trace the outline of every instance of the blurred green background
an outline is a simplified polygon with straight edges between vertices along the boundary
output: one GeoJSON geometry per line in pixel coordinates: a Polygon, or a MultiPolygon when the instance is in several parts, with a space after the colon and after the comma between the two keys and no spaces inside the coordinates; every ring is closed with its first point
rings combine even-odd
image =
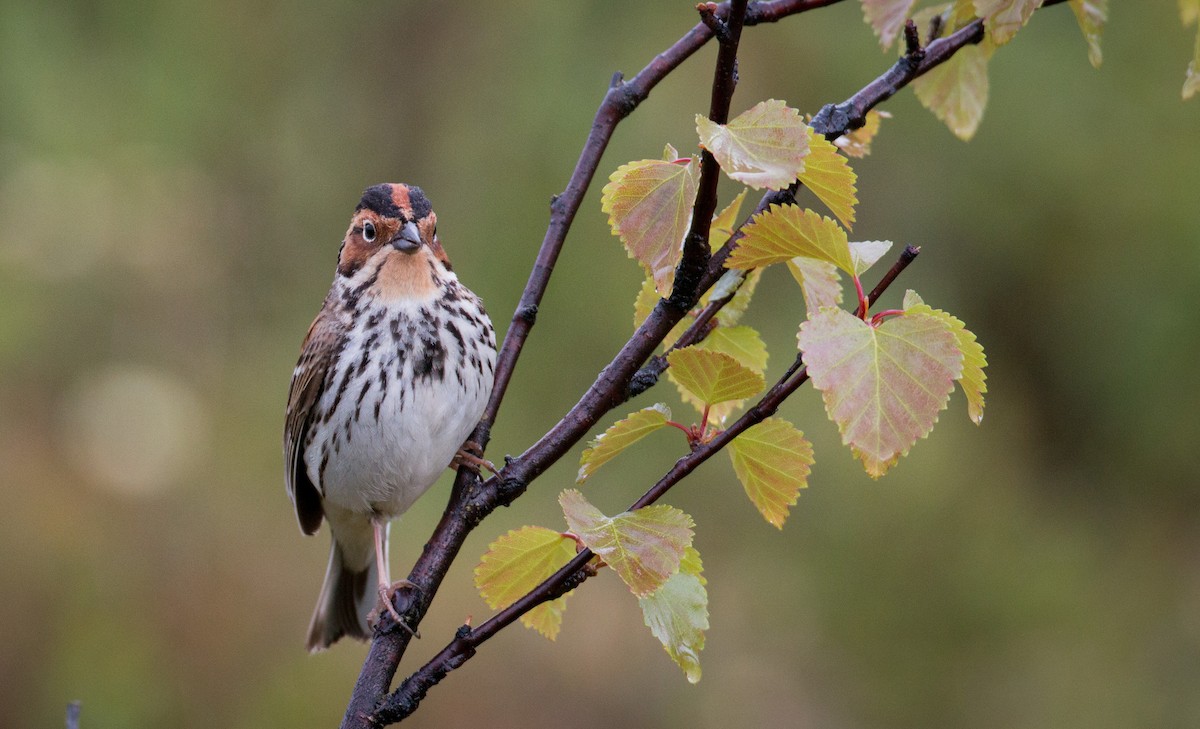
{"type": "MultiPolygon", "coordinates": [[[[634,73],[696,22],[691,2],[518,1],[514,3],[29,2],[0,2],[0,456],[0,727],[59,726],[67,700],[82,699],[84,727],[329,727],[339,721],[365,649],[352,643],[309,657],[302,641],[326,562],[328,537],[302,538],[282,485],[280,443],[286,390],[300,341],[330,282],[339,240],[362,188],[382,180],[420,183],[433,200],[455,268],[505,328],[546,225],[549,197],[563,188],[613,70],[634,73]]],[[[1181,29],[1174,2],[1114,3],[1100,71],[1088,66],[1084,43],[1066,6],[1046,10],[992,61],[990,108],[974,142],[960,143],[905,91],[885,106],[892,114],[868,159],[855,162],[862,201],[854,236],[922,245],[924,253],[884,302],[896,303],[907,286],[964,319],[988,348],[988,417],[975,429],[958,394],[933,435],[879,483],[867,479],[806,387],[781,412],[810,435],[818,458],[810,483],[782,533],[765,524],[742,495],[726,458],[715,459],[667,500],[694,515],[709,584],[711,617],[702,683],[691,687],[644,627],[636,603],[609,573],[576,591],[556,644],[518,627],[503,633],[429,695],[415,726],[906,727],[1192,727],[1200,725],[1200,497],[1197,487],[1198,398],[1192,370],[1200,353],[1200,105],[1178,99],[1195,32],[1181,29]]],[[[609,234],[598,204],[603,178],[624,161],[694,148],[693,114],[707,109],[713,47],[706,48],[667,80],[617,133],[579,215],[496,428],[491,457],[520,452],[568,408],[628,334],[639,271],[609,234]]],[[[773,96],[809,112],[847,97],[890,64],[863,23],[856,1],[746,31],[734,112],[773,96]]],[[[512,508],[500,511],[472,536],[401,671],[417,667],[466,617],[490,614],[469,583],[476,558],[498,534],[527,522],[561,526],[555,495],[572,484],[578,448],[512,508]]],[[[666,435],[592,479],[586,494],[611,514],[629,503],[681,453],[666,435]]],[[[800,296],[784,270],[769,271],[749,316],[772,348],[771,379],[792,359],[800,296]]],[[[448,477],[393,530],[393,571],[404,575],[444,505],[448,477]]],[[[681,407],[669,385],[638,399],[681,407]]]]}

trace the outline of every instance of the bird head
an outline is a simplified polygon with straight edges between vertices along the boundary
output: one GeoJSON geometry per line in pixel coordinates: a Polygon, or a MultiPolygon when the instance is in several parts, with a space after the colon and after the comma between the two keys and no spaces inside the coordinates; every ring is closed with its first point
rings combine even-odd
{"type": "Polygon", "coordinates": [[[437,236],[437,217],[422,190],[415,186],[385,183],[369,187],[364,193],[353,215],[339,254],[338,273],[349,278],[370,262],[379,270],[388,269],[393,276],[408,274],[405,278],[440,268],[450,271],[451,266],[437,236]]]}

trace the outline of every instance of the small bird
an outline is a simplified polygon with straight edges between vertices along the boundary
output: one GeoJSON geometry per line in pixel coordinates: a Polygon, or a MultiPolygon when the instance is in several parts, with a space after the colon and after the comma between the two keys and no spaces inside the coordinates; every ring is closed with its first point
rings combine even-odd
{"type": "Polygon", "coordinates": [[[437,236],[437,217],[420,187],[383,183],[367,188],[357,206],[341,246],[333,284],[308,332],[291,382],[284,432],[285,482],[303,534],[313,535],[328,518],[333,540],[326,576],[308,632],[307,647],[311,652],[327,648],[344,635],[368,639],[368,619],[378,601],[395,616],[390,596],[408,581],[391,584],[386,546],[390,521],[404,513],[453,462],[475,468],[487,462],[461,448],[480,418],[492,389],[496,354],[494,330],[479,298],[459,282],[437,236]]]}

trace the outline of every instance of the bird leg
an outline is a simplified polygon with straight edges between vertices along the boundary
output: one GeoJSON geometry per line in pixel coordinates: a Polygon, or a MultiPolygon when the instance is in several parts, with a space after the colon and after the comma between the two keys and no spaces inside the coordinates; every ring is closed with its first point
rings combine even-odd
{"type": "Polygon", "coordinates": [[[485,469],[494,475],[498,474],[498,471],[492,462],[482,457],[482,448],[477,442],[467,440],[455,455],[451,462],[450,467],[456,470],[463,467],[479,475],[481,468],[485,469]]]}
{"type": "Polygon", "coordinates": [[[414,637],[420,638],[419,632],[408,625],[396,610],[393,603],[394,595],[401,589],[408,588],[420,591],[419,585],[406,579],[392,582],[390,578],[390,566],[387,558],[385,540],[387,521],[381,518],[373,518],[372,522],[378,579],[378,592],[381,603],[372,613],[377,621],[382,614],[382,610],[386,610],[398,624],[414,637]]]}

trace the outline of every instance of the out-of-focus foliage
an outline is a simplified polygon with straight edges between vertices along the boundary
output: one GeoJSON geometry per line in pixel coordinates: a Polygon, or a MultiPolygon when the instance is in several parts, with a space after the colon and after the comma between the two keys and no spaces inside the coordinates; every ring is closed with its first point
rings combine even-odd
{"type": "MultiPolygon", "coordinates": [[[[327,537],[302,538],[282,486],[280,433],[288,379],[304,332],[329,285],[338,242],[362,188],[386,180],[421,184],[438,209],[440,234],[460,276],[481,294],[501,329],[509,318],[548,220],[547,199],[563,187],[613,70],[636,71],[697,21],[688,2],[527,2],[489,13],[471,4],[250,3],[6,3],[0,5],[0,474],[6,502],[0,521],[0,702],[6,727],[60,726],[66,701],[83,700],[83,727],[328,727],[340,719],[365,649],[352,643],[309,657],[301,644],[327,555],[327,537]]],[[[1171,3],[1123,3],[1103,30],[1104,67],[1094,70],[1072,11],[1061,5],[1038,12],[989,64],[989,109],[970,144],[961,144],[905,90],[885,105],[893,115],[859,162],[856,236],[919,244],[924,252],[880,305],[897,306],[906,287],[962,317],[989,347],[988,415],[982,428],[952,416],[885,481],[874,484],[843,449],[816,392],[804,389],[781,410],[825,455],[780,534],[745,503],[727,463],[706,464],[669,499],[696,519],[709,600],[703,684],[670,680],[671,661],[639,627],[644,616],[614,578],[582,585],[555,644],[512,629],[429,695],[416,726],[627,726],[1066,727],[1193,726],[1200,722],[1200,500],[1194,468],[1197,399],[1186,386],[1200,351],[1197,107],[1179,103],[1179,73],[1195,42],[1171,3]]],[[[629,333],[628,308],[642,277],[608,233],[597,179],[584,204],[497,424],[491,457],[522,451],[569,407],[629,333]]],[[[848,1],[780,24],[746,29],[735,107],[779,97],[807,114],[851,94],[893,62],[848,1]]],[[[474,557],[519,523],[561,524],[556,497],[577,466],[570,456],[469,539],[405,667],[427,658],[465,619],[490,614],[470,583],[474,557]]],[[[617,131],[601,169],[654,154],[662,139],[691,144],[694,114],[707,108],[713,48],[688,61],[617,131]]],[[[633,450],[608,465],[587,494],[606,513],[619,513],[680,455],[680,443],[633,450]]],[[[775,352],[791,351],[799,306],[780,266],[766,273],[746,317],[775,352]]],[[[446,484],[417,504],[393,530],[392,568],[403,575],[439,517],[446,484]]],[[[664,382],[623,412],[674,397],[664,382]]],[[[773,382],[791,358],[774,357],[766,374],[773,382]]]]}

